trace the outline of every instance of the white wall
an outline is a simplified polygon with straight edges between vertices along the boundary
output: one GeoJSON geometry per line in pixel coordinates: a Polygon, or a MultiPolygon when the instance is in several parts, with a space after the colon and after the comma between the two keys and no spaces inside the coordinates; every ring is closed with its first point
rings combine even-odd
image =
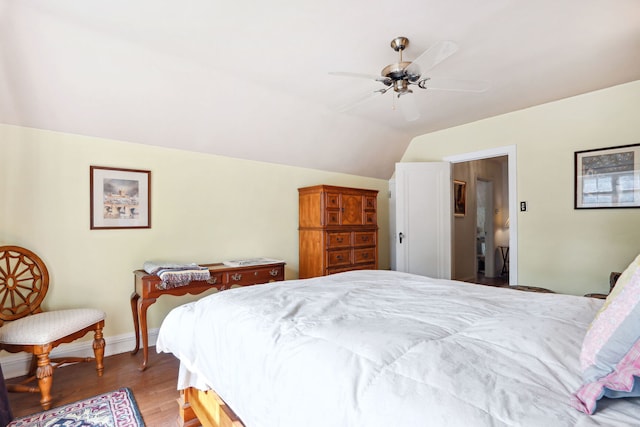
{"type": "Polygon", "coordinates": [[[560,292],[578,294],[608,291],[608,277],[610,272],[623,270],[640,251],[640,209],[575,210],[573,206],[574,194],[574,151],[640,143],[640,81],[626,84],[491,118],[414,138],[401,161],[439,161],[446,157],[498,147],[517,145],[517,192],[519,200],[528,201],[529,211],[510,213],[511,217],[518,215],[519,284],[546,287],[560,292]]]}
{"type": "MultiPolygon", "coordinates": [[[[159,259],[205,263],[243,257],[265,256],[283,259],[287,262],[286,279],[298,277],[298,188],[322,183],[380,190],[378,202],[380,231],[379,268],[388,269],[388,181],[156,147],[4,125],[0,126],[0,245],[19,245],[31,249],[43,259],[51,274],[51,287],[44,305],[48,309],[82,306],[99,307],[107,312],[105,335],[109,347],[109,337],[133,332],[129,300],[133,287],[133,270],[141,268],[145,260],[159,259]],[[152,229],[89,230],[89,165],[151,170],[152,229]]],[[[149,328],[157,328],[169,309],[196,297],[167,297],[160,298],[149,310],[149,328]]]]}

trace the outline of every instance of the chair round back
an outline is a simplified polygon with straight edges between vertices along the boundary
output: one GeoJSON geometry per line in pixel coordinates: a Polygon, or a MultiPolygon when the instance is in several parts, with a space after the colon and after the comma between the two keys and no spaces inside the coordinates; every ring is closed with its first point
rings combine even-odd
{"type": "Polygon", "coordinates": [[[49,276],[47,268],[41,259],[34,253],[24,248],[17,246],[0,246],[0,325],[5,321],[12,321],[34,313],[43,311],[40,306],[46,294],[49,284],[49,276]]]}

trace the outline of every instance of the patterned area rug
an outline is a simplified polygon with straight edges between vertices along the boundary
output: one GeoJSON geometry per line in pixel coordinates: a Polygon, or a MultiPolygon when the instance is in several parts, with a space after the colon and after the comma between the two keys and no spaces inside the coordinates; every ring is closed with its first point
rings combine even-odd
{"type": "Polygon", "coordinates": [[[7,427],[131,427],[144,427],[144,423],[131,390],[127,388],[120,389],[46,411],[15,419],[7,427]]]}

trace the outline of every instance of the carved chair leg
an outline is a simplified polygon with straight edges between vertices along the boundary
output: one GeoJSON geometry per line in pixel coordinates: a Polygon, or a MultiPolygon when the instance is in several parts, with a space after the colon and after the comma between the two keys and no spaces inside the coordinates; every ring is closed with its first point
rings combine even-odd
{"type": "Polygon", "coordinates": [[[35,354],[32,354],[31,357],[30,366],[28,371],[28,375],[31,376],[35,376],[37,368],[37,358],[35,354]]]}
{"type": "Polygon", "coordinates": [[[36,376],[38,380],[38,385],[40,390],[41,396],[40,402],[43,409],[46,410],[50,409],[52,400],[51,396],[51,392],[53,376],[53,368],[50,362],[49,356],[49,352],[45,352],[37,355],[37,365],[36,376]]]}
{"type": "Polygon", "coordinates": [[[95,357],[96,363],[96,368],[98,376],[102,376],[104,369],[103,361],[104,355],[105,341],[103,337],[102,328],[101,326],[98,326],[94,334],[93,349],[95,357]]]}

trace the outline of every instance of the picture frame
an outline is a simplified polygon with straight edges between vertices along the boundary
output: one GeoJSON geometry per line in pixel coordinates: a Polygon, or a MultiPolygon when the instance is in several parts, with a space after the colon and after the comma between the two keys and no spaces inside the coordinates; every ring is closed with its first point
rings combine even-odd
{"type": "Polygon", "coordinates": [[[453,180],[454,198],[453,196],[454,204],[454,217],[464,217],[466,214],[466,181],[453,180]]]}
{"type": "Polygon", "coordinates": [[[98,166],[90,166],[90,229],[115,229],[138,228],[151,228],[151,172],[147,170],[128,169],[98,166]]]}
{"type": "Polygon", "coordinates": [[[575,152],[574,159],[575,176],[574,187],[574,209],[581,209],[640,208],[640,144],[618,146],[580,151],[575,152]]]}

